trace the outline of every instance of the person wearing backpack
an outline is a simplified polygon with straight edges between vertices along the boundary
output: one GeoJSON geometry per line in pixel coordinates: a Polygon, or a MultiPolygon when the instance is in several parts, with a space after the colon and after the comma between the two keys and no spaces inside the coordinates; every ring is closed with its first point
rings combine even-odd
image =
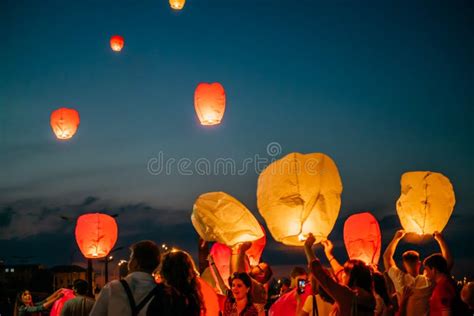
{"type": "Polygon", "coordinates": [[[158,266],[160,262],[160,250],[154,241],[145,240],[133,244],[130,248],[131,252],[128,264],[129,273],[124,279],[111,281],[103,287],[89,316],[145,316],[147,308],[151,298],[159,294],[161,287],[155,283],[155,278],[151,275],[158,266]]]}

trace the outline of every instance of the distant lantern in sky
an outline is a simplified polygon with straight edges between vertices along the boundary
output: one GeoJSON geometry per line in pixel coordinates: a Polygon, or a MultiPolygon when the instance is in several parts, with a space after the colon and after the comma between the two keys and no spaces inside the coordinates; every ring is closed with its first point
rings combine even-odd
{"type": "Polygon", "coordinates": [[[404,173],[401,178],[401,195],[397,202],[397,211],[401,224],[405,231],[420,234],[432,234],[436,231],[441,232],[446,225],[453,211],[455,203],[455,196],[452,184],[448,178],[440,173],[425,171],[418,171],[404,173]]]}
{"type": "Polygon", "coordinates": [[[195,201],[191,218],[193,226],[204,241],[216,241],[231,246],[242,242],[258,240],[264,236],[261,226],[250,211],[240,202],[236,199],[228,194],[223,192],[212,192],[203,194],[195,201]]]}
{"type": "Polygon", "coordinates": [[[51,127],[57,138],[62,140],[69,139],[77,132],[78,127],[80,123],[80,119],[78,111],[74,109],[66,108],[59,108],[51,113],[50,119],[50,123],[51,127]]]}
{"type": "Polygon", "coordinates": [[[116,243],[118,232],[118,228],[115,219],[107,214],[95,213],[88,213],[80,216],[77,220],[75,231],[76,242],[85,258],[92,259],[105,257],[112,249],[116,243]]]}
{"type": "Polygon", "coordinates": [[[124,46],[124,39],[122,36],[118,35],[115,35],[111,37],[110,41],[110,45],[113,51],[120,52],[124,46]]]}
{"type": "Polygon", "coordinates": [[[179,10],[183,9],[184,6],[186,2],[186,0],[169,0],[170,7],[175,10],[179,10]]]}
{"type": "Polygon", "coordinates": [[[194,97],[195,103],[195,109],[198,117],[202,125],[216,125],[220,123],[223,117],[225,111],[226,103],[226,97],[224,87],[219,83],[200,83],[196,88],[194,97]]]}
{"type": "Polygon", "coordinates": [[[305,239],[309,233],[313,233],[318,241],[326,238],[332,230],[339,213],[341,201],[342,184],[337,167],[331,158],[321,153],[302,154],[298,153],[292,153],[272,163],[261,173],[258,179],[257,196],[258,210],[265,220],[268,228],[275,240],[287,245],[303,245],[305,239]]]}
{"type": "Polygon", "coordinates": [[[350,259],[358,259],[364,261],[366,264],[377,265],[380,257],[381,247],[381,231],[377,219],[369,212],[360,213],[352,215],[345,221],[343,230],[345,247],[350,259]]]}

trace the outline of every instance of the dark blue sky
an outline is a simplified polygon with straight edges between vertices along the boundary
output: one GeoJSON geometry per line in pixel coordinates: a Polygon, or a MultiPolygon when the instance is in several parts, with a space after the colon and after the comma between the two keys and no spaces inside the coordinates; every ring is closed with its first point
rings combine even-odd
{"type": "MultiPolygon", "coordinates": [[[[472,160],[474,85],[474,6],[472,1],[390,1],[188,0],[183,12],[170,11],[167,0],[36,1],[2,0],[0,4],[0,216],[0,247],[8,263],[26,247],[31,248],[36,261],[52,264],[69,263],[50,248],[60,236],[65,250],[75,248],[71,235],[73,227],[59,220],[59,214],[73,217],[83,212],[106,209],[113,213],[120,212],[121,244],[144,238],[173,242],[189,249],[194,249],[194,233],[189,218],[194,200],[200,193],[222,190],[238,198],[257,214],[255,197],[257,173],[251,170],[243,175],[181,175],[175,170],[170,174],[151,175],[146,167],[149,160],[163,152],[164,158],[208,159],[231,158],[240,167],[246,157],[267,156],[267,145],[274,141],[281,145],[281,155],[292,152],[323,152],[332,157],[338,166],[344,186],[340,219],[333,232],[332,239],[341,239],[343,220],[353,212],[369,210],[382,222],[385,243],[397,226],[395,203],[400,193],[399,178],[405,171],[426,170],[441,172],[450,178],[454,186],[457,200],[453,217],[446,228],[447,237],[464,268],[473,261],[473,246],[463,243],[474,221],[472,186],[474,171],[472,160]],[[193,102],[194,89],[199,82],[221,82],[226,89],[227,108],[222,125],[210,128],[200,126],[195,116],[193,102]],[[49,116],[52,110],[62,106],[76,108],[81,114],[81,124],[75,137],[69,142],[58,142],[49,128],[49,116]],[[125,37],[125,47],[119,55],[111,51],[108,42],[114,33],[125,37]],[[43,254],[34,250],[40,242],[47,246],[43,254]]],[[[271,242],[267,252],[267,258],[277,264],[299,262],[298,254],[284,256],[286,249],[271,242]]]]}

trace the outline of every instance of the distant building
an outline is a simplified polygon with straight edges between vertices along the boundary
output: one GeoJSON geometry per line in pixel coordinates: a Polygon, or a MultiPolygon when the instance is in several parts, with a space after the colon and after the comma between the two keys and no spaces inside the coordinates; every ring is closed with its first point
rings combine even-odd
{"type": "Polygon", "coordinates": [[[1,264],[0,267],[0,284],[11,290],[19,291],[22,289],[27,289],[36,292],[52,292],[52,276],[50,271],[44,265],[36,264],[21,264],[17,265],[1,264]]]}
{"type": "MultiPolygon", "coordinates": [[[[50,269],[53,274],[53,284],[54,290],[61,288],[71,288],[73,281],[77,279],[81,279],[86,280],[87,278],[87,271],[85,268],[75,265],[63,265],[59,266],[56,266],[50,269]]],[[[95,280],[94,276],[92,279],[95,280]]],[[[94,281],[93,284],[94,286],[94,281]]]]}

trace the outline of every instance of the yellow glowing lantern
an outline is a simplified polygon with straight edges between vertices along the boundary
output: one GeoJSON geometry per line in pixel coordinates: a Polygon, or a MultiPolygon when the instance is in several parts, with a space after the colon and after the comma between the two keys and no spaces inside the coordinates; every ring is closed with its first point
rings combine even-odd
{"type": "Polygon", "coordinates": [[[80,119],[78,111],[74,109],[66,108],[59,108],[51,113],[50,120],[50,124],[53,131],[58,139],[64,140],[72,138],[77,131],[78,127],[80,123],[80,119]]]}
{"type": "Polygon", "coordinates": [[[225,111],[226,103],[226,98],[225,91],[223,87],[220,83],[200,83],[197,87],[195,91],[195,109],[198,117],[202,125],[216,125],[220,123],[223,117],[225,111]]]}
{"type": "Polygon", "coordinates": [[[184,6],[186,2],[186,0],[169,0],[170,7],[175,10],[179,10],[183,9],[184,6]]]}
{"type": "Polygon", "coordinates": [[[401,224],[405,231],[420,234],[431,234],[437,231],[441,232],[448,222],[453,210],[455,203],[455,196],[452,184],[448,178],[442,174],[428,171],[418,171],[416,172],[408,172],[403,174],[401,180],[401,195],[397,202],[397,211],[401,224]]]}
{"type": "Polygon", "coordinates": [[[191,218],[193,226],[204,241],[216,241],[226,245],[231,246],[241,242],[254,241],[263,237],[264,235],[258,222],[253,215],[243,204],[233,197],[223,192],[211,192],[200,195],[195,202],[191,218]]]}
{"type": "Polygon", "coordinates": [[[321,153],[302,154],[298,153],[292,153],[272,163],[261,173],[258,180],[257,196],[258,210],[265,220],[268,228],[275,240],[288,245],[303,245],[305,238],[309,233],[313,233],[318,241],[327,237],[331,232],[339,213],[341,201],[342,184],[337,167],[331,158],[321,153]]]}

